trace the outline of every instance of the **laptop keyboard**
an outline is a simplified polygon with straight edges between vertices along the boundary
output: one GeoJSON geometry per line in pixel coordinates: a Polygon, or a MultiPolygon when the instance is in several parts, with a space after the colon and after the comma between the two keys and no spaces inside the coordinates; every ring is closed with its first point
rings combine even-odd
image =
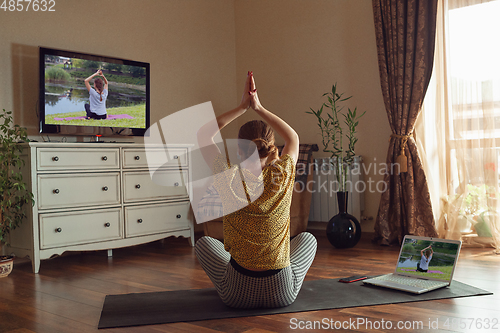
{"type": "Polygon", "coordinates": [[[449,284],[446,282],[437,281],[429,280],[424,280],[395,275],[393,273],[388,275],[384,275],[372,278],[377,280],[386,281],[396,283],[403,285],[426,289],[438,286],[443,286],[449,284]]]}

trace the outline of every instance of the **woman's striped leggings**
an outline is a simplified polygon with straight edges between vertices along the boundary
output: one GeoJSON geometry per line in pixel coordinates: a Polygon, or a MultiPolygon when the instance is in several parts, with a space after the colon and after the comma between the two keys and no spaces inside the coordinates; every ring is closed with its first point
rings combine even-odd
{"type": "Polygon", "coordinates": [[[306,274],[314,259],[317,248],[317,241],[311,233],[303,232],[290,240],[290,265],[273,275],[264,277],[252,277],[239,272],[230,264],[230,254],[225,250],[222,242],[208,236],[204,236],[197,241],[195,248],[197,258],[214,285],[223,302],[230,307],[239,308],[271,308],[288,306],[294,302],[299,292],[306,274]]]}

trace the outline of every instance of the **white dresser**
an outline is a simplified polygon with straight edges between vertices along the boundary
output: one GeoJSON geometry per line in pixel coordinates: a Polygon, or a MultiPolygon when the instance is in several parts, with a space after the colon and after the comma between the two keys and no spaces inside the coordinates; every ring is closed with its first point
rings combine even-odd
{"type": "Polygon", "coordinates": [[[11,251],[18,257],[30,256],[34,272],[38,273],[41,260],[70,251],[107,250],[111,256],[111,249],[145,243],[173,236],[189,237],[190,245],[194,245],[194,228],[189,198],[191,171],[190,147],[186,145],[150,146],[146,148],[142,144],[110,143],[43,143],[33,142],[25,145],[26,165],[23,173],[36,202],[33,207],[28,207],[28,220],[11,233],[11,251]],[[148,158],[151,164],[156,162],[153,183],[148,166],[148,158]]]}

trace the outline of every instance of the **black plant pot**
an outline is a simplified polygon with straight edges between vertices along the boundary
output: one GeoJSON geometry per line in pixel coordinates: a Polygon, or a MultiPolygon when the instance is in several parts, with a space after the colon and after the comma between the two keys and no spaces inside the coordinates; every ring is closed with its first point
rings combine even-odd
{"type": "Polygon", "coordinates": [[[326,232],[329,241],[335,248],[347,248],[354,247],[358,242],[361,236],[361,227],[359,221],[353,216],[347,213],[348,192],[337,192],[337,198],[339,210],[338,214],[331,218],[327,225],[326,232]]]}

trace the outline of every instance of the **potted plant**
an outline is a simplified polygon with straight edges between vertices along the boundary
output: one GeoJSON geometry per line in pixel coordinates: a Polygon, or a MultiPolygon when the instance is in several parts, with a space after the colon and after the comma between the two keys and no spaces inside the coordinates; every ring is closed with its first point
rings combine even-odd
{"type": "Polygon", "coordinates": [[[344,94],[337,91],[337,84],[333,84],[331,92],[323,94],[327,99],[318,110],[311,109],[305,113],[314,115],[318,122],[322,139],[323,151],[331,154],[332,161],[339,189],[337,193],[337,197],[339,209],[339,213],[330,220],[327,227],[327,235],[331,244],[338,248],[352,247],[358,242],[361,235],[361,228],[359,223],[355,217],[347,213],[348,192],[346,186],[349,169],[353,163],[355,155],[355,146],[358,140],[356,136],[356,129],[359,123],[359,119],[364,115],[366,111],[359,115],[356,109],[347,108],[347,112],[342,104],[353,96],[343,97],[344,94]],[[324,112],[325,108],[331,110],[324,112]]]}
{"type": "MultiPolygon", "coordinates": [[[[19,143],[29,141],[26,128],[14,124],[13,119],[12,112],[4,109],[0,116],[0,246],[7,244],[9,232],[19,226],[22,221],[26,216],[24,205],[29,204],[33,204],[33,194],[28,190],[21,173],[21,168],[25,163],[21,156],[23,148],[19,143]]],[[[11,256],[0,256],[0,277],[8,275],[12,269],[13,259],[11,256]]]]}
{"type": "Polygon", "coordinates": [[[458,218],[458,228],[461,233],[468,233],[472,232],[472,228],[480,237],[493,237],[489,226],[490,224],[490,219],[496,219],[496,201],[497,193],[494,187],[485,184],[479,185],[466,184],[466,193],[461,203],[458,218]]]}

